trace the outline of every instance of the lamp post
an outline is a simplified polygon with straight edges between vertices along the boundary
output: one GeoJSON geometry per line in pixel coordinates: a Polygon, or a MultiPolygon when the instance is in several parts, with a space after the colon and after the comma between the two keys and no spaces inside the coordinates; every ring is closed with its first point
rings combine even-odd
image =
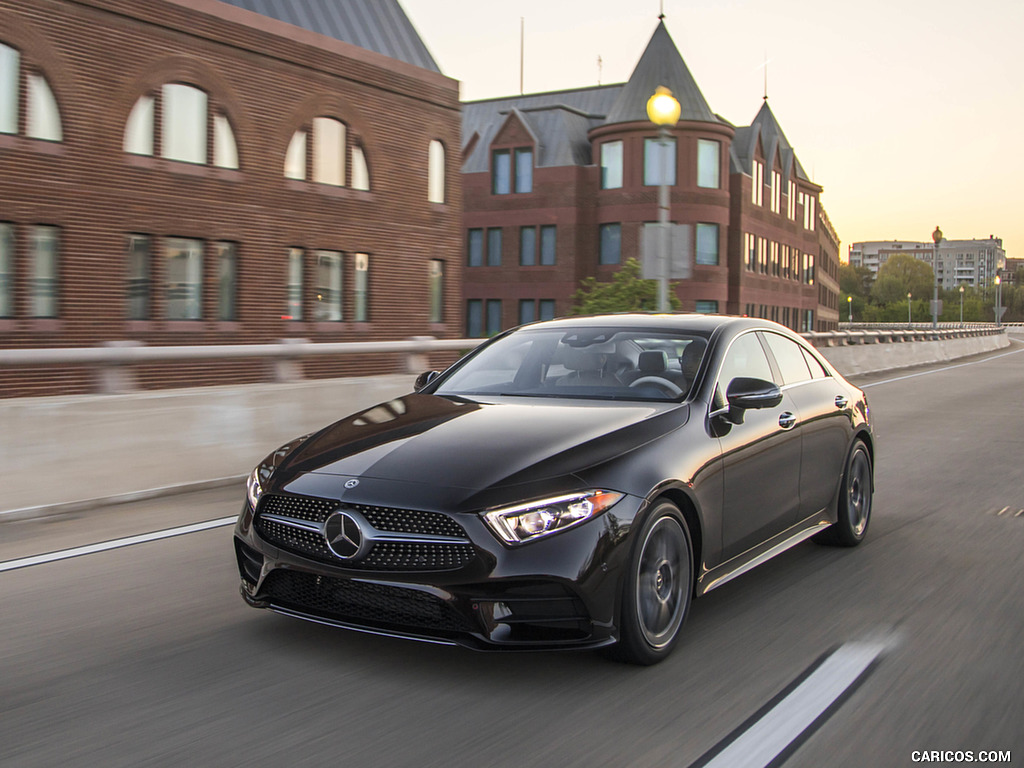
{"type": "Polygon", "coordinates": [[[998,272],[995,278],[996,292],[996,310],[995,308],[996,323],[997,327],[1001,327],[1001,278],[998,272]]]}
{"type": "Polygon", "coordinates": [[[963,306],[965,287],[961,284],[959,288],[960,298],[960,322],[961,328],[963,325],[963,306]]]}
{"type": "Polygon", "coordinates": [[[912,295],[909,291],[907,295],[908,303],[908,327],[912,326],[912,313],[911,315],[912,309],[912,295]]]}
{"type": "Polygon", "coordinates": [[[934,282],[934,286],[932,308],[932,325],[933,329],[937,328],[938,312],[938,275],[939,249],[943,234],[940,228],[937,226],[932,235],[935,246],[933,266],[934,282]]]}
{"type": "Polygon", "coordinates": [[[848,302],[849,314],[849,323],[851,324],[853,323],[852,310],[852,295],[847,297],[848,302]]]}
{"type": "Polygon", "coordinates": [[[659,85],[647,102],[646,108],[649,119],[659,127],[659,148],[662,157],[658,204],[659,208],[658,269],[658,312],[669,312],[668,287],[669,215],[669,190],[668,186],[670,130],[679,120],[681,108],[669,89],[659,85]]]}

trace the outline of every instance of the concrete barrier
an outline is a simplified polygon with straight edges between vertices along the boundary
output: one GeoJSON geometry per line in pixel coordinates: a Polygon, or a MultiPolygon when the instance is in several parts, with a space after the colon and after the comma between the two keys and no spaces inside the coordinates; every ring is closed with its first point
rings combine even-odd
{"type": "MultiPolygon", "coordinates": [[[[267,453],[284,442],[358,410],[411,391],[414,377],[410,375],[384,376],[102,395],[0,399],[0,521],[88,509],[102,503],[139,499],[179,490],[238,481],[267,453]]],[[[1005,333],[996,335],[896,343],[860,343],[818,347],[841,372],[851,375],[945,361],[1010,345],[1005,333]]]]}

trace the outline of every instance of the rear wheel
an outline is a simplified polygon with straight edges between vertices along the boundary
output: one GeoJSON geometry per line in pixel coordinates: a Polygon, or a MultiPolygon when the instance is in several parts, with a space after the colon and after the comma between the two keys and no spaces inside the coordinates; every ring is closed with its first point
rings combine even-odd
{"type": "Polygon", "coordinates": [[[634,552],[624,579],[619,643],[614,647],[613,655],[620,660],[641,665],[651,665],[668,656],[675,644],[689,609],[693,587],[693,559],[689,533],[685,522],[674,504],[664,500],[657,503],[640,530],[634,552]]]}
{"type": "Polygon", "coordinates": [[[837,522],[816,537],[817,542],[828,545],[850,547],[858,545],[865,537],[871,514],[873,494],[873,474],[870,456],[864,443],[858,440],[851,451],[843,478],[843,483],[840,493],[837,522]]]}

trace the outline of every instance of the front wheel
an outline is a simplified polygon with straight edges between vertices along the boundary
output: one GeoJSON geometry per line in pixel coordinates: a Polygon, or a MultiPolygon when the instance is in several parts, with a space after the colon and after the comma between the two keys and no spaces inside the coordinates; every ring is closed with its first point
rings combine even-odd
{"type": "Polygon", "coordinates": [[[623,580],[623,596],[620,623],[620,639],[612,654],[620,660],[639,665],[655,664],[668,656],[676,642],[682,625],[688,613],[693,589],[693,557],[688,528],[677,507],[667,500],[657,503],[638,533],[637,543],[623,580]]]}
{"type": "Polygon", "coordinates": [[[837,522],[816,537],[817,541],[828,545],[850,547],[858,545],[865,537],[871,515],[873,492],[873,474],[870,456],[864,443],[858,440],[851,451],[843,478],[843,483],[840,493],[837,522]]]}

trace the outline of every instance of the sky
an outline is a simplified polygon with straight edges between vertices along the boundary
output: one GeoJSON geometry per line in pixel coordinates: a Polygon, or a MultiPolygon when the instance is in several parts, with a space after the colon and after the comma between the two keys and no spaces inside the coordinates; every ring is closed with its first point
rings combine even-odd
{"type": "MultiPolygon", "coordinates": [[[[763,102],[766,60],[769,104],[807,173],[824,188],[822,203],[840,237],[843,261],[851,242],[895,239],[928,242],[937,224],[948,239],[1001,237],[1008,257],[1024,258],[1024,3],[1014,0],[860,0],[856,3],[810,0],[663,0],[666,26],[712,110],[735,125],[749,125],[763,102]]],[[[400,0],[444,74],[460,81],[463,101],[513,95],[520,93],[520,19],[524,27],[524,90],[531,93],[627,81],[658,23],[659,0],[400,0]]]]}

